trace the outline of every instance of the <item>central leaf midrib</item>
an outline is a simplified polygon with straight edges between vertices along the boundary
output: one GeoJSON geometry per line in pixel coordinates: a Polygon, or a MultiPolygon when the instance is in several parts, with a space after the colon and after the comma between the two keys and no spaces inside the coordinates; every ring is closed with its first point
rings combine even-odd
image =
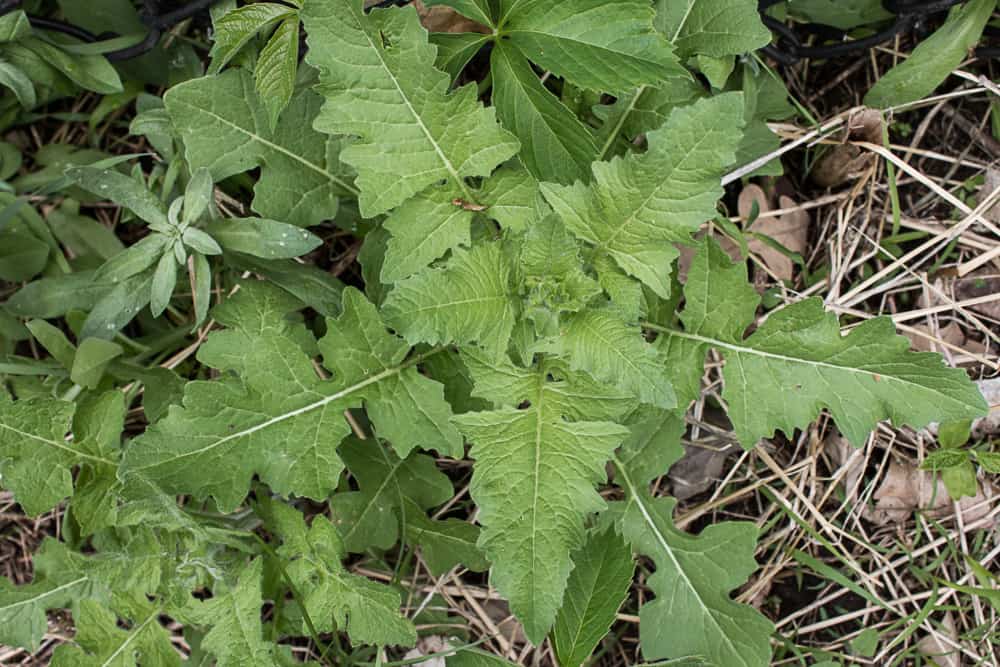
{"type": "Polygon", "coordinates": [[[399,373],[408,368],[419,363],[443,350],[442,346],[416,356],[393,368],[383,371],[364,380],[304,406],[270,418],[263,422],[216,440],[200,448],[179,454],[172,457],[134,468],[131,470],[140,470],[158,467],[210,451],[230,441],[238,439],[266,429],[274,425],[308,413],[399,373]]]}
{"type": "Polygon", "coordinates": [[[359,191],[354,185],[344,181],[334,174],[328,171],[278,144],[266,139],[254,131],[254,133],[207,108],[200,107],[183,100],[178,100],[178,104],[183,105],[197,112],[204,113],[215,119],[221,123],[243,134],[251,140],[259,143],[266,147],[284,155],[331,181],[336,183],[357,197],[359,191]]]}
{"type": "Polygon", "coordinates": [[[706,615],[717,630],[716,636],[721,638],[735,655],[739,655],[737,648],[716,619],[711,609],[704,602],[699,592],[674,554],[673,549],[669,544],[650,514],[645,504],[642,500],[638,489],[628,473],[625,466],[615,454],[613,460],[616,468],[628,489],[630,497],[629,502],[634,504],[639,508],[644,521],[652,532],[657,542],[673,564],[676,570],[689,589],[694,593],[694,597],[706,615]]]}
{"type": "Polygon", "coordinates": [[[424,122],[413,106],[400,84],[397,78],[388,65],[358,16],[353,11],[351,16],[355,19],[357,27],[364,35],[382,67],[396,89],[399,96],[429,143],[433,148],[439,159],[453,180],[460,188],[466,201],[473,202],[474,197],[462,178],[424,122]]]}
{"type": "MultiPolygon", "coordinates": [[[[876,375],[880,378],[910,386],[922,390],[927,390],[928,387],[898,376],[860,368],[821,361],[788,356],[756,349],[748,346],[727,342],[714,338],[672,329],[651,323],[643,322],[642,326],[663,334],[700,342],[708,345],[742,354],[777,360],[787,363],[814,366],[844,372],[849,372],[874,378],[876,375]]],[[[942,392],[938,392],[942,397],[947,398],[942,392]]]]}

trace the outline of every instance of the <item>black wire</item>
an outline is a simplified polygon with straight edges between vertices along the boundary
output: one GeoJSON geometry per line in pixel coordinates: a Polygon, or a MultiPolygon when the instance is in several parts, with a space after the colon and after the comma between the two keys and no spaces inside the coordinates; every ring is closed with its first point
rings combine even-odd
{"type": "MultiPolygon", "coordinates": [[[[152,50],[158,43],[163,33],[175,25],[207,9],[218,0],[194,0],[181,7],[164,14],[159,14],[159,0],[143,0],[143,8],[139,16],[147,29],[147,35],[137,44],[103,54],[110,61],[123,61],[140,56],[152,50]]],[[[63,21],[28,15],[28,20],[33,27],[69,35],[86,43],[91,43],[106,39],[117,37],[117,33],[105,33],[99,37],[84,29],[63,21]]],[[[0,0],[0,17],[20,7],[22,0],[0,0]]]]}
{"type": "MultiPolygon", "coordinates": [[[[762,52],[782,65],[792,65],[803,59],[829,59],[867,50],[892,39],[900,34],[914,30],[926,17],[946,11],[963,0],[882,0],[883,8],[896,15],[893,23],[888,27],[867,37],[830,44],[807,45],[790,26],[767,15],[766,10],[782,0],[758,0],[758,10],[764,23],[777,38],[774,43],[763,48],[762,52]]],[[[825,42],[845,39],[847,35],[843,30],[822,24],[812,23],[803,25],[799,28],[825,42]]],[[[981,47],[976,50],[977,57],[995,57],[998,49],[990,47],[981,47]]]]}

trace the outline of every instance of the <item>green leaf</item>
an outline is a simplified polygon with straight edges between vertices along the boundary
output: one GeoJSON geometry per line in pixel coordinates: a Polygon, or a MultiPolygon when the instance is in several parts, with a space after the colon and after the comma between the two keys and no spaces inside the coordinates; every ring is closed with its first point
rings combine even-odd
{"type": "Polygon", "coordinates": [[[386,284],[395,283],[419,271],[457,246],[468,246],[471,240],[470,227],[474,214],[459,205],[455,205],[454,200],[461,200],[461,191],[457,189],[440,188],[419,194],[391,213],[383,224],[383,228],[391,233],[385,250],[384,259],[379,279],[386,284]]]}
{"type": "Polygon", "coordinates": [[[81,87],[102,94],[120,93],[123,89],[121,81],[114,67],[101,55],[70,54],[50,43],[34,37],[23,38],[19,43],[81,87]]]}
{"type": "Polygon", "coordinates": [[[664,125],[674,108],[689,105],[705,95],[704,87],[692,78],[674,78],[656,87],[641,87],[619,96],[613,104],[595,107],[594,114],[604,121],[599,133],[602,149],[596,158],[601,159],[624,152],[616,149],[614,142],[622,135],[629,141],[633,141],[640,135],[653,131],[664,125]]]}
{"type": "Polygon", "coordinates": [[[80,331],[79,338],[97,337],[109,340],[149,303],[152,277],[148,271],[133,276],[119,282],[101,296],[90,311],[80,331]]]}
{"type": "Polygon", "coordinates": [[[50,249],[46,243],[26,231],[14,231],[10,229],[0,230],[0,280],[16,282],[29,280],[43,270],[48,259],[50,249]]]}
{"type": "Polygon", "coordinates": [[[673,524],[672,516],[676,501],[672,498],[653,498],[637,478],[633,477],[626,466],[618,465],[618,480],[627,491],[627,499],[620,515],[620,530],[636,551],[652,559],[657,569],[646,583],[658,597],[640,608],[640,642],[644,657],[649,660],[702,656],[712,664],[730,667],[768,667],[771,654],[769,638],[774,626],[767,618],[751,607],[730,600],[729,591],[744,583],[747,577],[758,568],[753,556],[757,533],[756,525],[748,522],[722,522],[708,527],[697,537],[680,532],[673,524]]]}
{"type": "Polygon", "coordinates": [[[666,0],[657,0],[656,26],[673,44],[678,56],[684,58],[697,54],[715,57],[738,55],[766,46],[772,39],[771,32],[763,25],[758,12],[758,3],[754,0],[685,0],[681,2],[666,0]]]}
{"type": "Polygon", "coordinates": [[[76,445],[81,451],[100,460],[85,460],[76,477],[70,513],[84,535],[90,535],[102,528],[115,525],[118,515],[118,482],[116,474],[126,410],[122,392],[112,390],[102,393],[88,393],[79,402],[73,420],[73,434],[76,445]]]}
{"type": "Polygon", "coordinates": [[[92,389],[96,388],[100,382],[109,363],[123,353],[122,347],[109,341],[98,338],[85,338],[80,345],[76,353],[73,363],[70,376],[73,382],[92,389]]]}
{"type": "Polygon", "coordinates": [[[37,398],[13,401],[0,391],[0,467],[4,487],[12,491],[16,500],[28,515],[35,516],[50,509],[73,492],[70,470],[84,457],[66,438],[75,406],[71,403],[58,400],[37,398]]]}
{"type": "Polygon", "coordinates": [[[645,341],[638,326],[626,324],[613,311],[590,309],[566,318],[558,338],[548,344],[547,349],[565,355],[574,369],[584,370],[597,379],[636,396],[640,401],[664,408],[674,407],[677,403],[670,378],[666,371],[665,359],[645,341]]]}
{"type": "Polygon", "coordinates": [[[478,197],[488,207],[484,213],[496,221],[504,228],[518,233],[526,230],[536,221],[541,219],[548,209],[540,195],[538,182],[518,160],[501,167],[483,184],[478,197]]]}
{"type": "Polygon", "coordinates": [[[435,576],[442,576],[452,568],[461,565],[474,572],[486,572],[489,568],[489,564],[476,544],[480,535],[480,527],[457,518],[438,520],[432,519],[415,503],[407,498],[405,502],[406,521],[405,528],[407,541],[420,545],[422,558],[430,572],[435,576]]]}
{"type": "Polygon", "coordinates": [[[491,5],[491,0],[429,0],[423,3],[429,7],[442,5],[450,7],[462,15],[472,20],[480,23],[486,26],[494,26],[494,20],[493,22],[494,11],[491,5]]]}
{"type": "Polygon", "coordinates": [[[959,465],[946,468],[941,471],[941,477],[951,499],[956,502],[965,497],[974,498],[979,492],[979,485],[975,468],[968,459],[966,454],[966,460],[959,465]]]}
{"type": "Polygon", "coordinates": [[[609,630],[632,582],[634,564],[630,548],[611,528],[598,532],[592,532],[586,544],[574,556],[575,566],[570,576],[562,606],[553,629],[552,640],[561,667],[580,667],[587,661],[594,649],[609,630]]]}
{"type": "Polygon", "coordinates": [[[820,299],[803,300],[774,313],[747,338],[742,333],[752,323],[759,298],[747,281],[745,264],[733,264],[715,242],[709,242],[701,246],[690,268],[684,291],[687,303],[681,317],[685,331],[663,329],[671,368],[700,377],[706,349],[715,347],[725,359],[723,396],[740,442],[748,448],[779,429],[788,434],[809,424],[823,408],[829,409],[841,432],[854,444],[860,446],[879,420],[890,419],[896,424],[922,428],[929,422],[975,418],[987,412],[985,401],[963,370],[947,368],[937,354],[911,352],[906,338],[896,335],[891,318],[868,319],[842,337],[836,315],[825,311],[820,299]]]}
{"type": "Polygon", "coordinates": [[[89,585],[89,577],[68,566],[69,554],[67,548],[63,543],[47,537],[33,556],[34,580],[30,584],[15,586],[5,577],[0,577],[0,644],[24,648],[33,652],[37,649],[48,628],[46,610],[68,607],[74,600],[85,596],[89,585]]]}
{"type": "Polygon", "coordinates": [[[297,12],[293,12],[279,24],[259,56],[254,71],[256,89],[268,113],[271,128],[276,127],[279,116],[288,103],[294,91],[298,66],[299,50],[299,20],[297,12]]]}
{"type": "Polygon", "coordinates": [[[177,262],[172,252],[162,254],[152,278],[150,305],[151,312],[154,317],[159,317],[168,306],[177,282],[177,262]]]}
{"type": "Polygon", "coordinates": [[[270,27],[290,17],[297,22],[297,13],[291,8],[283,4],[264,2],[257,2],[228,11],[220,18],[214,21],[213,45],[210,54],[212,61],[209,71],[210,74],[216,74],[223,69],[234,56],[256,35],[270,27]]]}
{"type": "Polygon", "coordinates": [[[115,170],[88,166],[75,166],[67,169],[64,174],[73,182],[85,190],[103,199],[109,200],[128,209],[147,222],[164,228],[172,226],[168,222],[166,208],[161,200],[157,197],[142,183],[133,178],[115,170]]]}
{"type": "Polygon", "coordinates": [[[985,26],[996,6],[995,0],[971,0],[964,5],[953,7],[945,23],[934,34],[920,42],[906,61],[894,67],[880,78],[864,97],[864,104],[871,107],[884,108],[912,102],[929,95],[965,58],[969,50],[979,41],[985,26]]]}
{"type": "MultiPolygon", "coordinates": [[[[200,229],[193,227],[188,227],[182,234],[183,243],[197,252],[206,255],[217,255],[222,253],[222,249],[219,244],[213,236],[200,229]]],[[[223,221],[213,221],[219,223],[220,228],[225,229],[230,218],[223,221]]],[[[305,233],[300,231],[289,225],[285,225],[286,233],[290,231],[288,228],[294,229],[300,235],[305,233]]],[[[237,232],[232,235],[238,238],[244,236],[237,232]]],[[[244,239],[243,244],[253,245],[244,239]]],[[[238,240],[235,244],[239,245],[238,240]]],[[[259,230],[264,233],[263,229],[259,230]]]]}
{"type": "Polygon", "coordinates": [[[180,220],[185,224],[189,225],[198,221],[205,212],[213,210],[214,198],[214,185],[210,170],[202,166],[193,172],[185,190],[183,201],[183,214],[180,220]]]}
{"type": "Polygon", "coordinates": [[[289,260],[264,260],[245,255],[227,255],[227,263],[237,268],[252,271],[299,299],[303,303],[325,316],[335,316],[340,310],[343,283],[326,271],[312,265],[302,264],[289,260]]]}
{"type": "Polygon", "coordinates": [[[22,9],[16,9],[3,15],[0,19],[0,43],[15,41],[30,35],[32,31],[28,17],[22,9]]]}
{"type": "Polygon", "coordinates": [[[202,646],[217,657],[217,667],[273,667],[275,663],[275,645],[264,640],[260,609],[263,603],[261,585],[263,559],[257,558],[241,570],[238,578],[227,591],[213,590],[213,598],[198,603],[190,613],[194,619],[203,624],[212,626],[202,641],[202,646]]]}
{"type": "Polygon", "coordinates": [[[456,79],[467,64],[480,50],[486,44],[492,42],[492,36],[475,32],[463,32],[459,33],[432,33],[429,39],[437,48],[435,67],[447,73],[452,80],[456,79]]]}
{"type": "Polygon", "coordinates": [[[437,469],[435,460],[427,455],[412,453],[404,459],[389,451],[376,440],[364,441],[350,437],[337,450],[360,487],[358,492],[338,492],[329,501],[333,523],[337,526],[346,550],[353,553],[364,553],[368,548],[390,549],[399,537],[400,518],[408,524],[410,517],[408,502],[413,504],[419,514],[430,508],[444,503],[453,496],[451,480],[437,469]]]}
{"type": "Polygon", "coordinates": [[[479,544],[493,565],[490,577],[523,624],[527,637],[538,645],[554,623],[572,567],[570,554],[585,542],[584,519],[606,506],[593,487],[606,479],[605,464],[628,431],[610,421],[581,421],[611,416],[608,411],[621,406],[617,395],[557,365],[542,364],[532,369],[521,369],[507,362],[491,363],[488,357],[469,354],[464,357],[476,381],[476,394],[492,401],[500,409],[456,415],[453,419],[473,445],[471,456],[476,460],[470,492],[479,509],[479,522],[483,527],[479,544]],[[528,405],[521,409],[505,406],[528,405]]]}
{"type": "MultiPolygon", "coordinates": [[[[354,355],[359,364],[336,358],[338,377],[327,382],[319,378],[309,355],[299,345],[309,333],[295,330],[284,315],[302,305],[277,287],[253,282],[241,284],[239,292],[214,311],[214,319],[229,328],[211,334],[198,351],[198,360],[220,370],[233,371],[217,381],[192,381],[185,388],[183,406],[177,406],[132,443],[124,457],[121,475],[140,473],[170,493],[190,493],[201,499],[212,495],[223,510],[232,510],[244,499],[254,473],[282,495],[299,495],[322,500],[335,488],[343,465],[334,448],[351,431],[342,413],[349,408],[360,408],[364,400],[381,395],[378,385],[388,381],[399,387],[398,377],[415,367],[421,356],[405,360],[396,352],[397,363],[364,373],[373,356],[354,355]],[[349,370],[360,375],[340,375],[349,370]]],[[[341,320],[327,324],[359,341],[374,332],[374,322],[360,320],[355,314],[346,314],[341,320]]],[[[404,439],[396,446],[412,448],[415,443],[404,439]]]]}
{"type": "Polygon", "coordinates": [[[921,464],[921,469],[934,471],[938,471],[961,466],[965,464],[969,461],[969,453],[963,450],[953,449],[941,449],[930,453],[921,464]]]}
{"type": "Polygon", "coordinates": [[[169,239],[163,234],[153,233],[130,246],[125,250],[115,255],[100,267],[94,277],[96,281],[118,283],[142,273],[154,265],[164,254],[169,239]]]}
{"type": "Polygon", "coordinates": [[[363,12],[363,0],[335,0],[308,3],[301,13],[310,42],[307,61],[320,70],[320,88],[327,100],[313,126],[327,133],[355,135],[360,139],[343,150],[342,159],[357,169],[360,210],[366,218],[389,211],[436,182],[445,180],[473,201],[464,178],[488,175],[495,167],[518,152],[519,142],[496,124],[493,111],[478,103],[475,85],[468,85],[448,94],[449,77],[433,67],[435,52],[412,7],[391,11],[363,12]]]}
{"type": "Polygon", "coordinates": [[[743,113],[742,96],[730,93],[698,101],[692,105],[674,110],[663,127],[647,135],[649,147],[646,153],[593,164],[593,185],[577,183],[571,186],[542,184],[543,196],[578,238],[594,246],[596,252],[609,254],[626,273],[639,279],[663,298],[669,297],[671,263],[679,255],[674,243],[691,241],[691,236],[705,220],[714,217],[716,203],[722,193],[720,182],[722,172],[734,159],[733,149],[740,139],[743,113]]]}
{"type": "Polygon", "coordinates": [[[68,370],[73,367],[76,350],[75,346],[71,343],[63,331],[51,324],[43,320],[31,320],[26,326],[38,343],[40,343],[52,357],[68,370]]]}
{"type": "Polygon", "coordinates": [[[989,474],[1000,474],[1000,453],[975,450],[975,454],[976,460],[982,469],[989,474]]]}
{"type": "Polygon", "coordinates": [[[559,99],[545,89],[528,63],[507,42],[500,42],[492,49],[491,70],[494,82],[492,99],[502,124],[521,140],[522,150],[519,157],[534,177],[541,180],[570,184],[577,180],[589,180],[589,164],[597,152],[597,146],[592,133],[559,99]]]}
{"type": "Polygon", "coordinates": [[[790,12],[811,22],[820,23],[844,30],[850,30],[857,27],[886,21],[893,18],[893,14],[885,9],[880,0],[795,0],[789,7],[790,12]]]}
{"type": "Polygon", "coordinates": [[[9,63],[0,61],[0,86],[4,86],[13,92],[21,106],[25,109],[31,109],[37,104],[37,99],[34,86],[29,76],[20,69],[9,63]]]}
{"type": "Polygon", "coordinates": [[[335,628],[344,630],[355,643],[386,645],[412,645],[416,640],[416,633],[411,623],[399,614],[400,594],[393,589],[348,572],[341,562],[346,554],[337,530],[324,516],[316,516],[308,529],[302,515],[292,507],[279,503],[269,503],[265,512],[271,528],[281,536],[283,544],[277,550],[286,571],[301,595],[296,601],[305,607],[319,632],[330,632],[335,628]]]}
{"type": "MultiPolygon", "coordinates": [[[[378,435],[390,441],[398,454],[404,458],[415,448],[433,449],[446,456],[461,458],[463,453],[462,437],[450,422],[451,408],[444,399],[443,388],[440,384],[420,374],[415,366],[389,375],[383,380],[359,391],[366,409],[376,428],[378,435]]],[[[336,320],[328,320],[328,333],[318,343],[326,366],[335,372],[342,382],[362,382],[365,378],[386,373],[402,364],[411,348],[404,340],[388,333],[375,307],[355,288],[347,288],[343,294],[343,314],[336,320]]]]}
{"type": "Polygon", "coordinates": [[[157,667],[170,667],[181,664],[179,655],[173,647],[171,636],[158,622],[158,608],[128,630],[119,629],[117,616],[96,601],[83,599],[74,615],[76,631],[73,642],[77,645],[64,644],[56,648],[51,663],[53,667],[106,667],[112,665],[126,667],[134,667],[139,664],[157,667]]]}
{"type": "Polygon", "coordinates": [[[388,323],[412,343],[425,342],[433,345],[448,343],[477,343],[496,357],[505,354],[517,311],[517,304],[513,297],[512,267],[499,243],[485,243],[468,250],[458,249],[443,268],[426,270],[400,282],[387,298],[383,311],[388,323]]]}
{"type": "Polygon", "coordinates": [[[653,27],[654,13],[649,3],[642,0],[621,0],[609,3],[604,0],[568,0],[554,4],[546,0],[518,0],[506,3],[499,23],[502,39],[506,39],[528,59],[581,87],[602,92],[619,93],[643,84],[653,84],[684,73],[672,52],[671,46],[653,27]]]}
{"type": "Polygon", "coordinates": [[[62,316],[72,309],[90,310],[105,293],[115,286],[110,282],[95,280],[95,271],[82,271],[75,273],[41,278],[26,285],[9,297],[4,306],[10,313],[27,318],[53,318],[62,316]]]}
{"type": "Polygon", "coordinates": [[[243,253],[266,259],[283,259],[297,257],[307,253],[322,245],[322,239],[305,230],[283,222],[260,218],[229,218],[211,221],[206,227],[208,234],[226,250],[243,253]]]}
{"type": "Polygon", "coordinates": [[[254,188],[253,209],[264,217],[281,220],[300,226],[311,226],[336,216],[338,197],[356,194],[350,171],[339,163],[339,153],[343,139],[327,137],[310,129],[323,100],[307,88],[295,93],[272,132],[267,110],[256,92],[250,74],[241,69],[234,69],[215,76],[201,77],[173,87],[164,96],[164,103],[171,120],[185,147],[185,154],[192,170],[207,166],[216,182],[260,166],[261,176],[254,188]]]}

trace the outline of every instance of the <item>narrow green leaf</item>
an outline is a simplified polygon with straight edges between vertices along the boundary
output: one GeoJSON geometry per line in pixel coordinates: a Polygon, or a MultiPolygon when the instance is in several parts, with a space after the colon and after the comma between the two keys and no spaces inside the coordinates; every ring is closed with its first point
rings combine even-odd
{"type": "Polygon", "coordinates": [[[929,95],[962,61],[970,50],[979,40],[986,24],[996,6],[996,0],[971,0],[959,6],[953,7],[944,25],[928,38],[921,41],[908,58],[881,77],[865,96],[864,103],[868,106],[881,108],[908,103],[929,95]]]}
{"type": "Polygon", "coordinates": [[[299,19],[297,11],[280,22],[266,45],[261,51],[254,70],[255,86],[267,111],[271,129],[276,127],[279,116],[288,103],[294,91],[298,65],[299,51],[299,19]]]}
{"type": "Polygon", "coordinates": [[[257,2],[227,11],[221,18],[214,21],[213,45],[209,55],[212,61],[208,74],[217,74],[256,35],[279,22],[290,17],[297,22],[297,14],[293,9],[284,4],[265,2],[257,2]]]}
{"type": "Polygon", "coordinates": [[[510,46],[502,42],[494,47],[491,59],[491,70],[494,80],[493,101],[502,124],[520,139],[523,147],[519,157],[534,177],[540,180],[569,184],[577,180],[589,180],[589,164],[598,151],[592,132],[557,98],[544,88],[528,63],[510,46]]]}
{"type": "Polygon", "coordinates": [[[177,283],[177,262],[172,252],[166,252],[161,257],[152,278],[150,298],[150,310],[154,317],[159,317],[168,306],[177,283]]]}
{"type": "Polygon", "coordinates": [[[290,224],[262,218],[229,218],[211,221],[206,227],[206,232],[227,251],[239,252],[266,259],[282,259],[296,257],[307,253],[322,245],[322,239],[305,230],[290,224]]]}
{"type": "Polygon", "coordinates": [[[593,532],[584,546],[574,556],[574,567],[567,585],[566,594],[552,633],[552,639],[560,667],[581,667],[610,628],[632,582],[634,564],[630,547],[610,527],[600,532],[593,532]]]}
{"type": "Polygon", "coordinates": [[[85,338],[80,345],[76,353],[70,375],[73,382],[92,389],[97,387],[104,374],[105,369],[110,362],[122,354],[123,350],[120,346],[109,341],[97,338],[85,338]]]}

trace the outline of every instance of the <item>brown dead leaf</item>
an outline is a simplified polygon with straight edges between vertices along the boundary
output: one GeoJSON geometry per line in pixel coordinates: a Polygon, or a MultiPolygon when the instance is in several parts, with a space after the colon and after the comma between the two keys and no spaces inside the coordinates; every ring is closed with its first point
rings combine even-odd
{"type": "Polygon", "coordinates": [[[426,7],[421,0],[414,0],[413,4],[423,25],[429,32],[450,33],[472,32],[489,33],[488,28],[463,16],[450,7],[442,6],[426,7]]]}
{"type": "Polygon", "coordinates": [[[943,327],[939,327],[936,333],[932,331],[930,327],[925,325],[914,325],[912,328],[920,331],[927,335],[921,335],[917,333],[908,331],[905,334],[911,343],[911,348],[916,351],[930,351],[942,353],[945,349],[944,345],[935,342],[935,339],[960,347],[967,341],[963,329],[957,323],[953,321],[943,327]]]}
{"type": "MultiPolygon", "coordinates": [[[[984,182],[979,191],[979,201],[983,201],[998,188],[1000,188],[1000,168],[995,166],[991,166],[986,169],[984,182]]],[[[995,223],[1000,223],[1000,201],[999,201],[985,212],[984,216],[995,223]]]]}
{"type": "Polygon", "coordinates": [[[841,144],[832,147],[816,162],[809,174],[814,183],[825,188],[832,188],[858,178],[869,166],[873,158],[872,154],[865,152],[859,147],[852,144],[841,144]]]}
{"type": "MultiPolygon", "coordinates": [[[[756,184],[748,184],[741,192],[738,199],[738,214],[745,220],[750,218],[755,202],[760,215],[747,229],[770,237],[788,249],[801,254],[806,251],[808,236],[809,215],[806,211],[800,210],[777,216],[763,216],[773,210],[766,192],[756,184]]],[[[786,255],[759,239],[753,238],[747,240],[749,249],[781,280],[792,280],[795,264],[786,255]]],[[[796,202],[790,197],[781,195],[778,202],[778,209],[789,209],[796,207],[796,202]]]]}
{"type": "Polygon", "coordinates": [[[858,147],[846,142],[853,141],[861,141],[878,144],[882,144],[884,119],[879,111],[871,109],[861,109],[851,114],[845,126],[841,144],[830,148],[816,163],[810,173],[811,179],[819,186],[832,188],[859,177],[874,162],[874,155],[858,147]]]}
{"type": "Polygon", "coordinates": [[[959,651],[951,644],[946,643],[940,635],[943,635],[958,645],[958,634],[951,612],[946,612],[941,625],[940,634],[929,634],[918,642],[917,647],[919,652],[930,659],[939,667],[961,667],[961,660],[959,651]]]}
{"type": "MultiPolygon", "coordinates": [[[[912,463],[894,460],[890,464],[885,476],[873,496],[876,502],[870,519],[875,523],[881,525],[905,523],[918,508],[936,521],[955,514],[955,504],[951,499],[943,482],[938,474],[921,470],[912,463]]],[[[964,497],[957,503],[964,522],[968,524],[988,516],[994,505],[989,501],[997,494],[997,490],[988,482],[980,480],[978,493],[973,497],[964,497]]]]}
{"type": "Polygon", "coordinates": [[[717,448],[697,445],[685,445],[685,455],[670,468],[668,475],[671,485],[671,493],[680,502],[700,494],[712,487],[722,476],[728,457],[740,449],[735,445],[729,444],[717,448]]]}
{"type": "MultiPolygon", "coordinates": [[[[955,280],[952,286],[955,300],[964,300],[991,295],[1000,294],[1000,274],[995,269],[984,267],[955,280]]],[[[970,306],[969,309],[994,320],[1000,321],[1000,299],[970,306]]]]}
{"type": "MultiPolygon", "coordinates": [[[[441,636],[434,635],[419,637],[415,647],[403,655],[404,660],[412,660],[424,657],[433,654],[443,652],[451,648],[447,641],[441,636]]],[[[446,667],[446,661],[444,657],[438,656],[419,662],[413,663],[413,667],[446,667]]]]}
{"type": "Polygon", "coordinates": [[[974,421],[971,428],[971,437],[979,439],[1000,435],[1000,378],[977,380],[976,384],[990,408],[987,416],[974,421]]]}
{"type": "MultiPolygon", "coordinates": [[[[842,479],[847,500],[852,501],[856,498],[859,488],[859,484],[865,469],[865,457],[861,451],[852,445],[836,430],[832,430],[823,440],[823,450],[838,473],[841,467],[847,466],[842,479]]],[[[866,514],[864,518],[870,518],[866,514]]]]}
{"type": "Polygon", "coordinates": [[[862,108],[854,112],[849,116],[846,126],[847,139],[852,140],[878,144],[882,143],[883,139],[884,117],[880,111],[868,108],[862,108]]]}

